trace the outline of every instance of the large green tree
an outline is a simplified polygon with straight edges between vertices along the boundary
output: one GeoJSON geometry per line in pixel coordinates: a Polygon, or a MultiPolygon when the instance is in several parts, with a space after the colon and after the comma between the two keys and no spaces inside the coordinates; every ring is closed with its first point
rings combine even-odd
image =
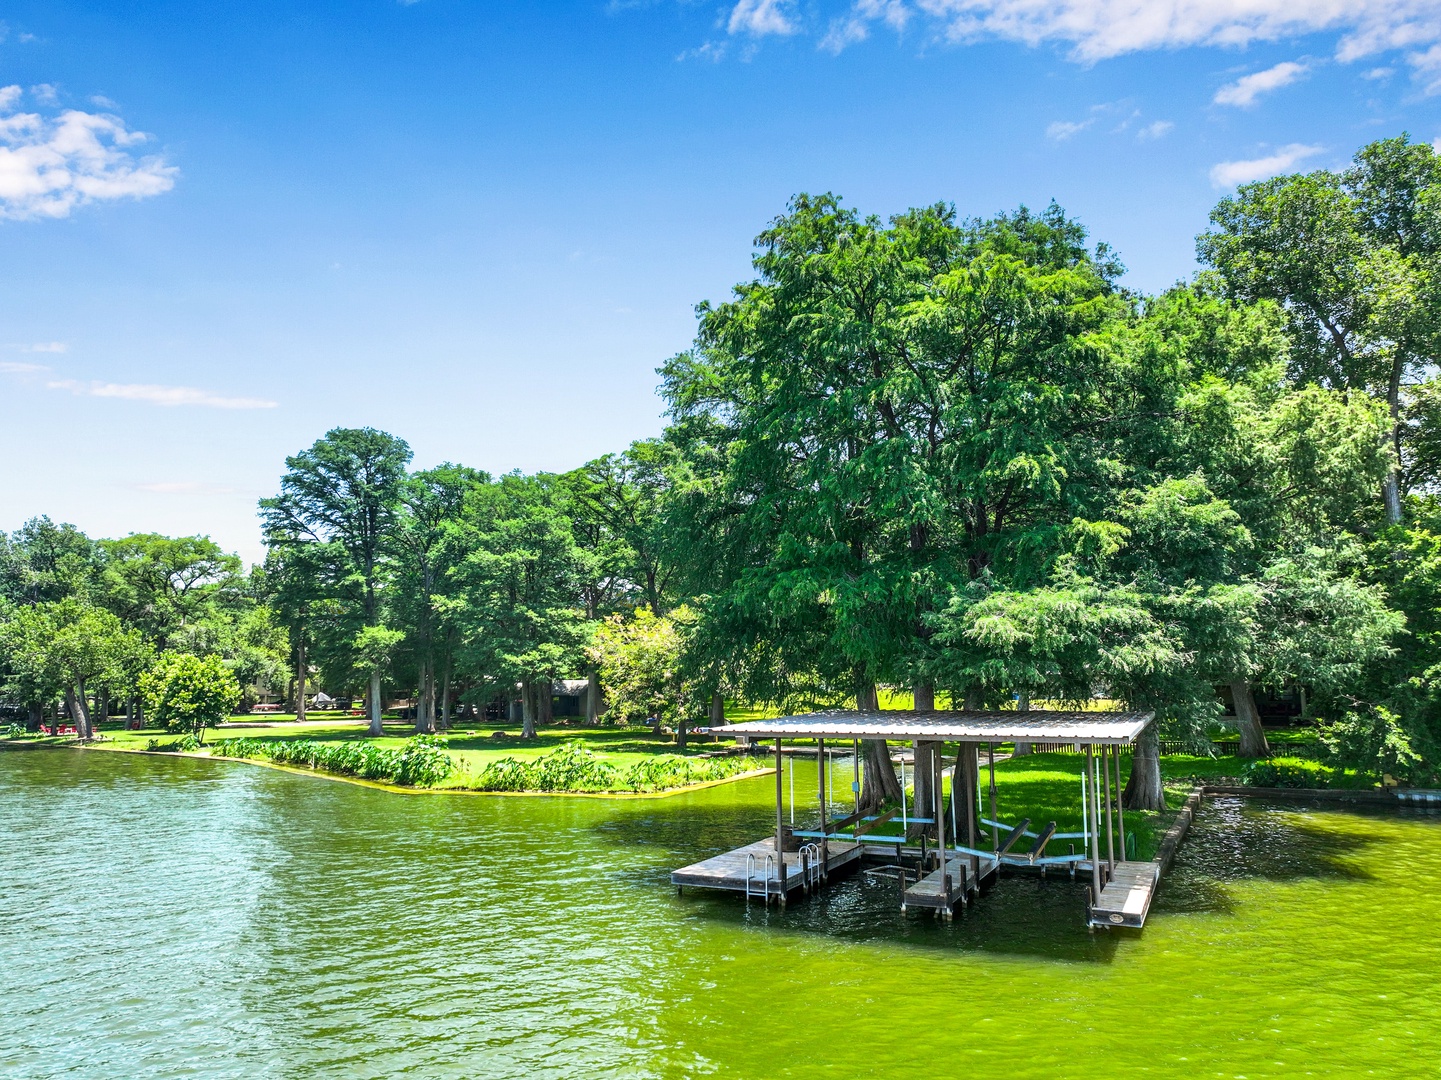
{"type": "Polygon", "coordinates": [[[279,496],[260,501],[267,542],[272,548],[306,548],[308,568],[322,577],[324,595],[338,606],[331,626],[332,650],[349,654],[368,680],[368,709],[370,734],[382,735],[381,667],[363,657],[354,645],[363,629],[382,626],[385,562],[392,549],[403,484],[412,452],[403,440],[371,428],[355,429],[335,428],[302,453],[287,458],[279,496]]]}
{"type": "MultiPolygon", "coordinates": [[[[690,545],[691,559],[735,568],[704,604],[699,642],[752,668],[741,680],[748,691],[778,697],[819,689],[874,708],[878,681],[914,682],[919,702],[933,700],[932,647],[926,613],[953,590],[985,576],[1035,573],[1058,530],[1105,486],[1110,448],[1125,421],[1106,397],[1111,381],[1106,329],[1128,311],[1112,282],[1118,268],[1107,252],[1087,249],[1084,230],[1057,209],[961,223],[946,206],[912,211],[885,222],[857,215],[831,196],[802,197],[758,239],[755,280],[738,286],[730,303],[703,307],[697,344],[663,368],[664,390],[681,437],[696,429],[724,449],[723,475],[707,492],[715,507],[690,545]]],[[[883,745],[868,746],[866,805],[900,795],[883,745]]],[[[978,703],[975,685],[951,687],[953,694],[978,703]]]]}
{"type": "Polygon", "coordinates": [[[80,739],[94,737],[94,726],[88,703],[88,692],[99,687],[123,685],[134,680],[148,663],[150,649],[138,632],[124,628],[115,614],[72,597],[30,605],[18,609],[0,632],[0,645],[12,666],[32,684],[62,694],[80,739]]]}
{"type": "Polygon", "coordinates": [[[461,588],[454,614],[462,633],[466,662],[482,681],[511,698],[519,686],[522,705],[523,736],[534,737],[537,721],[550,718],[552,680],[579,667],[587,630],[580,601],[581,558],[567,516],[561,511],[562,496],[553,477],[510,474],[471,492],[466,504],[465,557],[453,572],[461,588]]]}
{"type": "Polygon", "coordinates": [[[1441,357],[1441,158],[1429,144],[1413,143],[1404,135],[1363,146],[1348,170],[1276,177],[1246,185],[1220,203],[1210,216],[1214,228],[1197,239],[1200,258],[1218,270],[1232,294],[1243,299],[1277,301],[1287,313],[1293,348],[1289,364],[1293,378],[1345,390],[1369,393],[1386,404],[1395,461],[1382,486],[1386,518],[1393,524],[1401,519],[1405,424],[1403,420],[1404,389],[1441,357]]]}

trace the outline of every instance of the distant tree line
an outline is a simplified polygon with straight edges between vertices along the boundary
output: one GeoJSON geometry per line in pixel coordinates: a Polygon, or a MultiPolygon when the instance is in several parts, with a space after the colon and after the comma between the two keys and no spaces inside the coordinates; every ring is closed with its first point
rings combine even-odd
{"type": "MultiPolygon", "coordinates": [[[[376,734],[387,689],[415,700],[417,732],[446,726],[458,705],[514,700],[526,735],[548,720],[555,678],[588,679],[587,714],[685,724],[718,720],[725,698],[789,706],[878,705],[878,687],[907,687],[918,706],[1013,707],[1107,699],[1158,715],[1138,748],[1126,802],[1142,809],[1160,806],[1159,739],[1203,745],[1230,698],[1244,756],[1267,754],[1257,692],[1298,693],[1338,762],[1419,780],[1435,775],[1441,751],[1441,157],[1404,136],[1363,147],[1348,169],[1262,180],[1220,201],[1198,243],[1202,272],[1154,297],[1123,288],[1119,260],[1057,206],[963,220],[946,204],[865,218],[831,195],[797,197],[757,240],[753,275],[723,303],[701,305],[695,346],[660,367],[669,425],[663,434],[564,474],[494,476],[455,464],[413,472],[407,443],[375,429],[338,429],[289,459],[276,496],[260,504],[269,557],[248,575],[206,540],[138,537],[96,543],[41,518],[4,546],[5,661],[11,696],[31,707],[103,693],[128,700],[151,656],[178,650],[223,657],[245,685],[262,676],[303,707],[308,685],[363,695],[376,734]]],[[[883,745],[867,746],[867,805],[898,789],[883,745]]]]}

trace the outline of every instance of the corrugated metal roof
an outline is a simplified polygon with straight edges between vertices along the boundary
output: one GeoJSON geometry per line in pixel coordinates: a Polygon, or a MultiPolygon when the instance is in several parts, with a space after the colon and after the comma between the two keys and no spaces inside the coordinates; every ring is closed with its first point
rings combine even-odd
{"type": "Polygon", "coordinates": [[[955,740],[987,742],[1016,741],[1098,743],[1132,743],[1154,716],[1153,712],[1124,712],[1000,711],[827,710],[807,714],[746,722],[707,729],[716,734],[762,738],[872,738],[908,741],[955,740]]]}

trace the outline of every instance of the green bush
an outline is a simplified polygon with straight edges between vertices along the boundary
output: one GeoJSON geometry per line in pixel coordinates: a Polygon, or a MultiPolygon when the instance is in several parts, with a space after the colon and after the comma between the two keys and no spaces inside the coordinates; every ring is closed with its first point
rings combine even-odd
{"type": "Polygon", "coordinates": [[[26,734],[26,729],[21,725],[13,722],[0,729],[0,738],[13,739],[19,738],[26,734]]]}
{"type": "Polygon", "coordinates": [[[298,740],[268,741],[246,738],[219,741],[212,750],[217,756],[271,760],[275,762],[406,786],[431,786],[444,780],[454,769],[454,762],[444,751],[444,741],[433,736],[417,736],[400,750],[383,748],[369,742],[353,741],[330,743],[304,739],[298,740]]]}
{"type": "Polygon", "coordinates": [[[241,691],[235,676],[218,656],[201,657],[173,653],[160,656],[153,668],[141,676],[139,685],[146,707],[155,721],[171,732],[189,732],[200,736],[207,727],[221,723],[240,700],[241,691]]]}
{"type": "Polygon", "coordinates": [[[725,779],[754,767],[751,762],[738,758],[689,759],[671,755],[666,755],[639,762],[626,771],[624,779],[627,787],[636,791],[657,791],[699,783],[725,779]]]}
{"type": "Polygon", "coordinates": [[[623,772],[598,758],[580,743],[571,741],[549,754],[528,762],[509,757],[492,762],[480,773],[474,786],[485,791],[597,792],[606,791],[656,791],[727,778],[753,767],[744,759],[726,758],[696,760],[672,755],[659,756],[636,763],[623,772]]]}
{"type": "Polygon", "coordinates": [[[1320,789],[1335,786],[1339,778],[1336,771],[1318,762],[1291,759],[1287,760],[1260,760],[1249,763],[1243,770],[1243,783],[1249,786],[1262,787],[1306,789],[1320,789]]]}
{"type": "Polygon", "coordinates": [[[479,790],[496,791],[529,791],[572,792],[617,790],[621,781],[621,774],[615,767],[599,759],[579,742],[568,742],[549,754],[527,763],[508,757],[490,763],[480,774],[475,785],[479,790]]]}

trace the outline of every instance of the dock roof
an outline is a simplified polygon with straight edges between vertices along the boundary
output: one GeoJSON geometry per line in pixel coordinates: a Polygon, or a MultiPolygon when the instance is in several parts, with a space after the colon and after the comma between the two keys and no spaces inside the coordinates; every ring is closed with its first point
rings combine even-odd
{"type": "Polygon", "coordinates": [[[892,710],[864,711],[836,709],[709,728],[709,733],[757,738],[786,738],[887,739],[905,741],[1065,742],[1085,744],[1131,744],[1154,716],[1153,712],[981,711],[959,710],[892,710]]]}

